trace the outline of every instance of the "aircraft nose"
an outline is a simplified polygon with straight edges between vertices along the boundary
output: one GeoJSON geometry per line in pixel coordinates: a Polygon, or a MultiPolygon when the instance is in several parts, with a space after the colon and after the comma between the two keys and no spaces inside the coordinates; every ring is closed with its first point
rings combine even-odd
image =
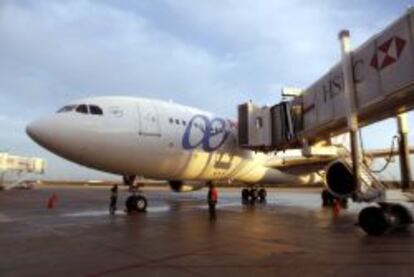
{"type": "Polygon", "coordinates": [[[52,127],[49,121],[50,120],[42,119],[41,119],[33,121],[26,126],[26,132],[30,138],[32,138],[34,141],[43,146],[48,143],[50,139],[50,135],[53,129],[50,127],[52,127]]]}

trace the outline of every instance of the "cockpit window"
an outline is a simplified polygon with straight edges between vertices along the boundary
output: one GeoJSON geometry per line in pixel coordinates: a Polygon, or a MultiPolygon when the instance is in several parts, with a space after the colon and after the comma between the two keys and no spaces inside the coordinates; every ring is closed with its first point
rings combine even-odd
{"type": "Polygon", "coordinates": [[[94,115],[103,115],[103,112],[101,108],[95,105],[90,105],[89,108],[90,113],[94,115]]]}
{"type": "Polygon", "coordinates": [[[87,114],[88,114],[88,109],[87,105],[83,104],[81,105],[80,105],[76,108],[76,112],[87,114]]]}
{"type": "Polygon", "coordinates": [[[57,113],[63,113],[72,111],[78,106],[74,105],[67,105],[69,106],[65,106],[58,110],[57,113]]]}

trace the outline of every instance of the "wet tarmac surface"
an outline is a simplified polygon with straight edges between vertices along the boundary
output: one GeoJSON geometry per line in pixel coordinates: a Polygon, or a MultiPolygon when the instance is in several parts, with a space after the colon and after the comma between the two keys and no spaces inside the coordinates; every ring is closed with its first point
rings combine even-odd
{"type": "MultiPolygon", "coordinates": [[[[22,191],[16,190],[0,192],[0,276],[231,276],[368,276],[414,276],[414,227],[407,232],[377,237],[368,237],[355,224],[361,206],[351,204],[349,210],[342,210],[339,216],[335,216],[331,208],[321,208],[319,190],[304,190],[268,189],[268,203],[247,207],[240,202],[240,189],[220,189],[220,203],[217,208],[217,217],[215,221],[210,220],[205,199],[206,190],[191,193],[175,194],[166,189],[144,189],[150,205],[147,213],[127,215],[120,209],[114,217],[108,214],[109,188],[38,188],[33,190],[22,191]],[[46,208],[47,199],[55,192],[58,197],[56,205],[51,211],[46,208]]],[[[121,191],[118,203],[118,208],[123,209],[123,201],[128,195],[126,191],[121,191]]]]}

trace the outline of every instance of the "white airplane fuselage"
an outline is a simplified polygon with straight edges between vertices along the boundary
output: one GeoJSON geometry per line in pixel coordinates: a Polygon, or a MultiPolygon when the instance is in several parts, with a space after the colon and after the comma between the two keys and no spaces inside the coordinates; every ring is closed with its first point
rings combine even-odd
{"type": "Polygon", "coordinates": [[[27,128],[28,135],[39,144],[57,155],[79,164],[106,172],[128,176],[139,175],[147,178],[167,180],[233,180],[249,183],[290,183],[298,181],[296,177],[265,166],[269,156],[242,149],[238,145],[236,124],[230,120],[200,110],[169,102],[141,98],[123,97],[98,97],[79,100],[70,104],[54,115],[32,122],[27,128]]]}

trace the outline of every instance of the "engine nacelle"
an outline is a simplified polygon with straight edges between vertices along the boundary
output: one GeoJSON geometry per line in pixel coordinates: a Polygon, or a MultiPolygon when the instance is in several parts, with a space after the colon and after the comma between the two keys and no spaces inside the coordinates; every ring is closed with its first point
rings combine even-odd
{"type": "Polygon", "coordinates": [[[325,182],[328,190],[335,196],[341,198],[345,198],[349,197],[353,195],[357,188],[353,176],[352,169],[350,169],[344,161],[340,160],[336,160],[329,164],[326,169],[325,182]]]}
{"type": "Polygon", "coordinates": [[[173,180],[169,180],[171,181],[168,181],[172,191],[177,192],[189,192],[201,189],[206,186],[206,182],[192,181],[173,180]]]}

